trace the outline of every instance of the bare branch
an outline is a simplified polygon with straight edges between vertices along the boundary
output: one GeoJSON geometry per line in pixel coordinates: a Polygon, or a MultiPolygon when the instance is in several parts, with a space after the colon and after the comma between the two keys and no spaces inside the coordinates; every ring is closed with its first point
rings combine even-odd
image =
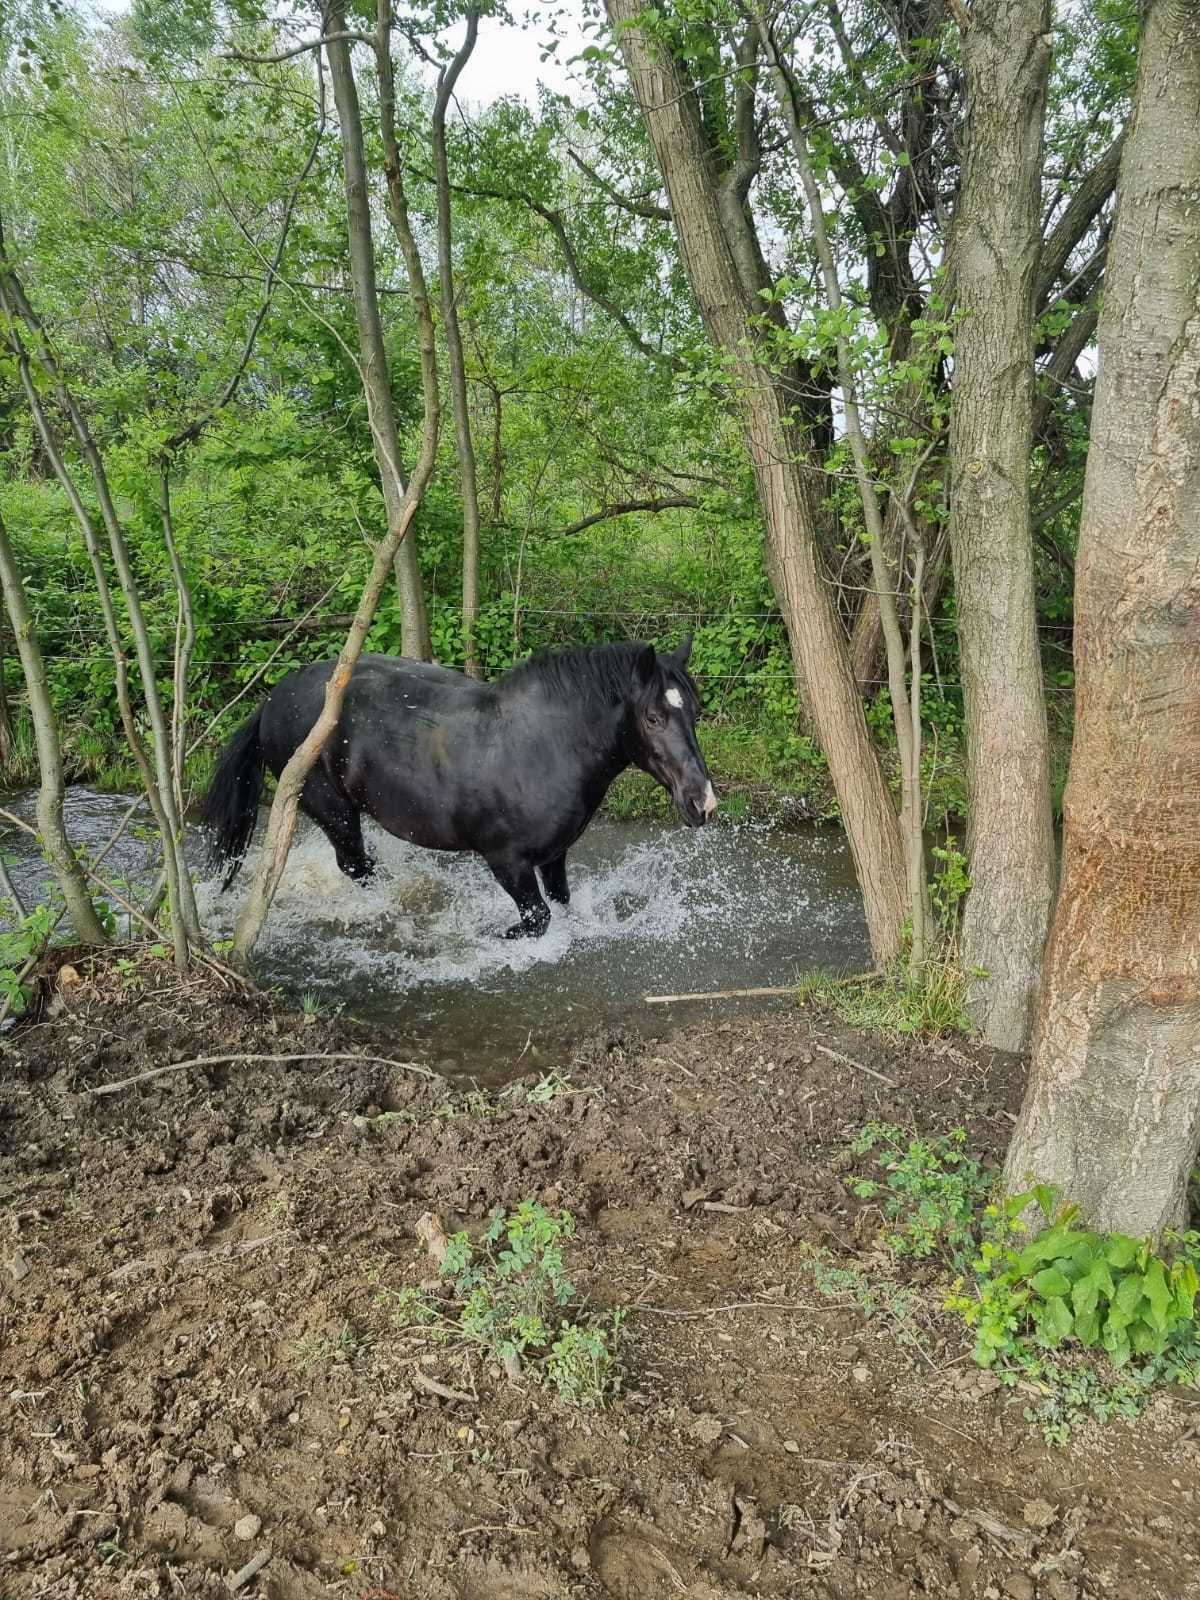
{"type": "Polygon", "coordinates": [[[694,508],[701,504],[692,496],[664,496],[647,499],[638,499],[610,504],[570,525],[557,531],[554,537],[563,538],[573,536],[601,522],[636,513],[658,513],[669,509],[694,508]]]}
{"type": "Polygon", "coordinates": [[[357,31],[341,30],[306,41],[275,55],[257,55],[233,50],[219,53],[220,59],[224,59],[257,65],[277,65],[310,51],[318,51],[330,43],[345,42],[356,42],[374,46],[372,37],[357,31]]]}
{"type": "Polygon", "coordinates": [[[1115,189],[1125,135],[1123,130],[1087,174],[1081,178],[1068,204],[1046,238],[1041,251],[1034,302],[1039,310],[1044,307],[1073,252],[1086,235],[1089,228],[1108,202],[1115,189]]]}
{"type": "Polygon", "coordinates": [[[629,213],[651,220],[671,222],[671,213],[667,207],[642,199],[625,195],[577,153],[573,148],[568,147],[568,155],[575,165],[588,177],[617,205],[629,213]]]}

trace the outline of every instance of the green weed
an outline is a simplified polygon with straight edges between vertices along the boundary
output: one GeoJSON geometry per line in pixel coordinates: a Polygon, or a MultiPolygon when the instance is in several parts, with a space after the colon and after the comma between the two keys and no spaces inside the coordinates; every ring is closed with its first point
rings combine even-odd
{"type": "Polygon", "coordinates": [[[884,1241],[896,1255],[927,1258],[938,1254],[956,1271],[963,1271],[976,1250],[979,1207],[987,1201],[992,1185],[991,1175],[965,1152],[966,1134],[961,1128],[941,1137],[921,1138],[892,1124],[868,1123],[850,1145],[854,1155],[872,1155],[876,1172],[846,1179],[856,1197],[877,1200],[888,1227],[884,1241]]]}
{"type": "Polygon", "coordinates": [[[373,1350],[374,1338],[370,1333],[357,1331],[345,1323],[336,1336],[310,1336],[296,1343],[295,1354],[305,1367],[346,1365],[360,1368],[369,1360],[373,1350]]]}
{"type": "Polygon", "coordinates": [[[588,1407],[601,1406],[619,1387],[617,1352],[623,1312],[604,1314],[581,1311],[576,1302],[576,1289],[566,1274],[563,1249],[574,1233],[574,1221],[568,1212],[553,1213],[534,1201],[523,1201],[511,1214],[497,1207],[478,1246],[462,1231],[451,1238],[441,1269],[457,1308],[452,1315],[420,1289],[384,1296],[398,1325],[426,1327],[440,1339],[459,1338],[475,1344],[510,1371],[519,1369],[550,1385],[567,1403],[588,1407]]]}
{"type": "Polygon", "coordinates": [[[980,1252],[974,1263],[974,1294],[953,1293],[946,1302],[976,1330],[975,1360],[984,1366],[1024,1353],[1030,1343],[1047,1350],[1073,1343],[1086,1349],[1103,1348],[1114,1366],[1121,1368],[1134,1357],[1162,1359],[1186,1330],[1195,1331],[1195,1302],[1200,1280],[1200,1233],[1172,1237],[1173,1260],[1154,1254],[1150,1242],[1119,1233],[1098,1233],[1082,1227],[1076,1206],[1064,1204],[1054,1188],[1043,1185],[987,1208],[980,1252]],[[1049,1225],[1029,1238],[1023,1216],[1036,1201],[1049,1225]]]}

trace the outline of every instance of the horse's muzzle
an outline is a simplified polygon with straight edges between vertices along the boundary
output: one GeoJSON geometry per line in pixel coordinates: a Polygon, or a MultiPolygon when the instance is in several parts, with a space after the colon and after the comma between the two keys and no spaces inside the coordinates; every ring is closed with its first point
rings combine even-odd
{"type": "Polygon", "coordinates": [[[698,794],[692,793],[687,797],[675,796],[677,807],[683,819],[688,826],[694,828],[703,827],[710,819],[717,809],[717,801],[712,783],[708,780],[703,791],[698,794]]]}

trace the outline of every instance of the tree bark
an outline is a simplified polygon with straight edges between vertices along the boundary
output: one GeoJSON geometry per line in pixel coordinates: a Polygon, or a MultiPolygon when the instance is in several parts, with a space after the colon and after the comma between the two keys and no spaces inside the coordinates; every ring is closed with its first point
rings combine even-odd
{"type": "MultiPolygon", "coordinates": [[[[261,932],[291,849],[304,784],[339,720],[345,696],[388,577],[415,517],[435,464],[440,416],[434,325],[398,168],[388,176],[393,216],[410,269],[410,292],[419,335],[424,410],[420,449],[413,471],[398,500],[393,498],[401,482],[394,417],[386,376],[368,210],[359,200],[359,180],[365,173],[361,119],[349,47],[344,37],[328,41],[326,48],[341,125],[350,251],[360,345],[360,372],[381,479],[388,487],[388,533],[378,546],[346,639],[329,680],[319,717],[281,772],[271,809],[262,855],[235,928],[231,960],[245,967],[261,932]]],[[[326,19],[326,33],[343,32],[342,14],[335,10],[326,19]]]]}
{"type": "MultiPolygon", "coordinates": [[[[359,101],[351,67],[342,4],[330,5],[323,28],[327,35],[343,35],[326,47],[340,126],[344,184],[349,233],[351,286],[359,333],[359,364],[387,517],[389,541],[402,515],[406,491],[380,312],[359,101]]],[[[393,564],[401,611],[401,654],[419,660],[431,660],[432,651],[415,535],[410,530],[396,545],[393,564]]]]}
{"type": "Polygon", "coordinates": [[[468,5],[466,38],[439,80],[432,121],[432,135],[437,203],[437,230],[440,291],[463,508],[462,603],[462,629],[466,674],[477,679],[481,676],[476,636],[479,604],[480,520],[476,460],[472,437],[463,346],[455,294],[452,245],[452,206],[446,140],[446,113],[456,82],[474,49],[478,32],[479,8],[468,5]]]}
{"type": "Polygon", "coordinates": [[[620,43],[660,164],[687,274],[709,333],[729,364],[766,526],[769,569],[788,633],[801,691],[829,765],[855,861],[875,960],[883,962],[897,954],[906,913],[906,868],[898,821],[864,718],[831,588],[821,567],[815,538],[822,482],[793,427],[786,380],[772,373],[762,345],[763,301],[752,299],[741,274],[727,227],[746,225],[742,206],[731,219],[721,203],[721,181],[704,137],[695,94],[676,60],[637,23],[643,12],[637,0],[607,0],[608,15],[620,43]]]}
{"type": "MultiPolygon", "coordinates": [[[[188,920],[188,910],[195,919],[194,897],[183,854],[182,833],[173,822],[174,806],[168,813],[167,802],[172,800],[169,784],[165,800],[136,724],[131,696],[128,663],[97,531],[51,426],[33,377],[29,355],[18,332],[18,315],[40,338],[42,363],[54,363],[43,334],[24,297],[7,262],[0,257],[5,272],[0,277],[0,305],[8,315],[8,341],[17,361],[18,373],[45,456],[65,494],[82,535],[95,581],[106,635],[114,665],[114,689],[121,722],[162,842],[164,867],[170,890],[169,912],[176,965],[181,972],[189,966],[191,945],[199,943],[198,921],[194,931],[188,920]]],[[[59,395],[71,404],[69,392],[55,364],[48,368],[56,380],[59,395]]]]}
{"type": "Polygon", "coordinates": [[[52,706],[44,662],[34,629],[22,577],[4,525],[0,520],[0,582],[25,680],[39,763],[40,785],[36,811],[39,835],[70,916],[75,936],[85,944],[104,944],[108,940],[93,905],[82,868],[70,844],[64,822],[64,782],[58,729],[52,706]]]}
{"type": "Polygon", "coordinates": [[[1077,565],[1075,632],[1077,720],[1066,800],[1063,883],[1048,950],[1030,1082],[1007,1160],[1006,1183],[1016,1189],[1030,1176],[1061,1186],[1094,1227],[1155,1236],[1186,1221],[1186,1180],[1200,1150],[1200,33],[1192,0],[1151,0],[1146,16],[1134,112],[1122,158],[1117,215],[1099,334],[1100,360],[1077,565]]]}
{"type": "Polygon", "coordinates": [[[968,84],[968,123],[965,164],[950,246],[958,313],[951,418],[951,533],[966,719],[970,803],[967,848],[972,886],[964,921],[964,962],[969,971],[985,973],[970,983],[969,1014],[988,1044],[1013,1051],[1027,1046],[1055,885],[1055,860],[1048,764],[1048,735],[1037,635],[1029,503],[1029,460],[1033,395],[1034,292],[1041,250],[1039,213],[1045,103],[1049,64],[1050,0],[976,0],[966,18],[963,44],[968,84]]]}

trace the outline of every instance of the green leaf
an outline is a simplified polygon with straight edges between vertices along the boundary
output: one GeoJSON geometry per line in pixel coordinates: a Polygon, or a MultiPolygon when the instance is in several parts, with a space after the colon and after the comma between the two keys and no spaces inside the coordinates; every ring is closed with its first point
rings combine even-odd
{"type": "Polygon", "coordinates": [[[1072,1287],[1071,1282],[1062,1271],[1055,1267],[1049,1267],[1035,1274],[1032,1279],[1032,1286],[1039,1295],[1046,1299],[1062,1297],[1071,1292],[1072,1287]]]}
{"type": "Polygon", "coordinates": [[[1055,1297],[1047,1300],[1034,1314],[1040,1333],[1049,1343],[1059,1343],[1071,1334],[1074,1320],[1070,1309],[1065,1300],[1060,1297],[1055,1297]]]}
{"type": "Polygon", "coordinates": [[[1143,1296],[1143,1279],[1136,1275],[1131,1275],[1124,1278],[1117,1287],[1114,1304],[1120,1310],[1132,1316],[1143,1296]]]}
{"type": "Polygon", "coordinates": [[[1160,1333],[1166,1330],[1173,1302],[1173,1292],[1167,1281],[1163,1262],[1156,1258],[1150,1262],[1143,1280],[1144,1293],[1149,1304],[1149,1321],[1160,1333]]]}
{"type": "Polygon", "coordinates": [[[1131,1265],[1138,1252],[1138,1242],[1131,1237],[1121,1234],[1115,1234],[1110,1237],[1106,1252],[1106,1258],[1109,1264],[1119,1270],[1123,1270],[1131,1265]]]}

